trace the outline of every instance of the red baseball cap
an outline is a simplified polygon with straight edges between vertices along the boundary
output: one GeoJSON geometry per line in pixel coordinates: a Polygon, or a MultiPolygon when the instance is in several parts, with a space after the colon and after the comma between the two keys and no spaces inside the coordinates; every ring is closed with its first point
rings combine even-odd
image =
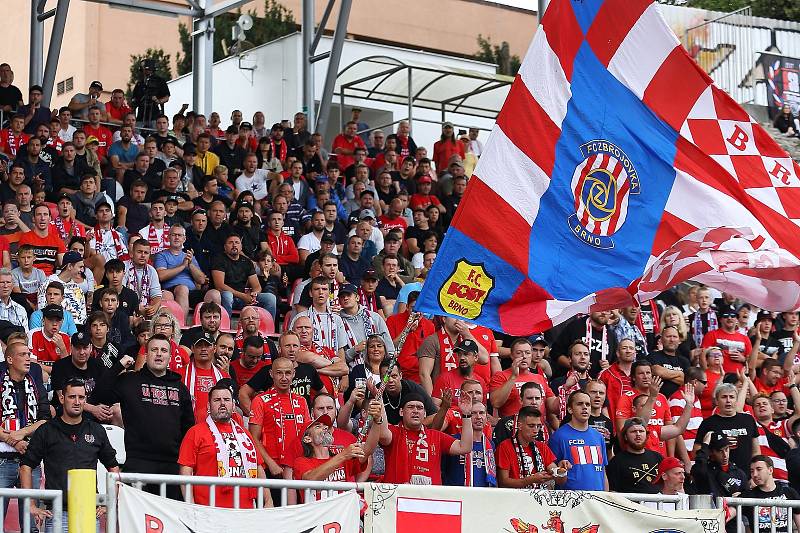
{"type": "Polygon", "coordinates": [[[657,477],[654,483],[659,483],[666,472],[674,468],[679,468],[683,469],[684,465],[680,460],[674,457],[669,456],[664,458],[660,464],[657,477]]]}

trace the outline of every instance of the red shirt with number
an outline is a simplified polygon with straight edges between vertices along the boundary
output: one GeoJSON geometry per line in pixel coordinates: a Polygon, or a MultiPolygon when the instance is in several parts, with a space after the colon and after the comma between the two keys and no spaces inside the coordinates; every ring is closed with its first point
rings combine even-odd
{"type": "Polygon", "coordinates": [[[70,337],[66,334],[62,332],[57,332],[61,337],[65,347],[66,352],[61,353],[57,349],[54,340],[45,336],[41,328],[35,328],[29,332],[31,354],[35,361],[43,365],[51,367],[53,363],[68,355],[70,350],[70,337]]]}
{"type": "Polygon", "coordinates": [[[109,129],[102,125],[95,127],[88,123],[84,125],[83,129],[86,134],[87,139],[91,136],[95,136],[98,140],[99,144],[97,152],[98,157],[106,157],[108,149],[109,149],[113,142],[113,134],[109,129]]]}
{"type": "Polygon", "coordinates": [[[279,464],[283,464],[288,445],[295,439],[300,436],[311,419],[307,403],[303,396],[291,393],[279,393],[272,387],[271,389],[256,396],[252,403],[249,423],[260,425],[262,429],[262,436],[261,440],[268,455],[279,464]]]}
{"type": "Polygon", "coordinates": [[[456,440],[443,432],[422,427],[418,430],[410,430],[404,427],[401,422],[400,426],[390,425],[388,427],[392,434],[392,440],[390,444],[383,447],[385,452],[385,472],[383,481],[387,483],[402,484],[410,483],[413,476],[418,476],[423,479],[427,478],[432,485],[441,485],[441,459],[443,454],[448,454],[451,447],[456,440]]]}
{"type": "MultiPolygon", "coordinates": [[[[216,443],[208,424],[203,420],[188,430],[181,443],[178,460],[178,464],[192,468],[195,476],[219,477],[216,443]]],[[[233,508],[233,487],[220,485],[215,488],[215,507],[233,508]]],[[[257,497],[257,489],[240,487],[240,508],[254,508],[254,501],[257,497]]],[[[194,502],[201,505],[208,505],[210,501],[208,486],[195,485],[192,491],[194,502]]],[[[217,428],[225,441],[236,441],[231,423],[217,423],[217,428]]],[[[264,466],[264,463],[254,447],[246,447],[238,452],[248,454],[251,462],[264,466]]],[[[251,442],[255,442],[247,429],[243,428],[251,442]]]]}
{"type": "Polygon", "coordinates": [[[66,253],[66,246],[59,236],[57,231],[48,232],[47,236],[41,238],[34,230],[23,233],[19,240],[19,246],[26,244],[31,244],[34,248],[34,262],[33,266],[43,271],[46,276],[50,276],[54,273],[58,255],[66,253]]]}

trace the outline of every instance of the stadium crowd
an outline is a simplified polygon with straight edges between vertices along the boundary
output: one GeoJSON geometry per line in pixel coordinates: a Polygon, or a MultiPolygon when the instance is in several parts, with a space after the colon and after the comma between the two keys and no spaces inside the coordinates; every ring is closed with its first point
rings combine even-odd
{"type": "MultiPolygon", "coordinates": [[[[521,488],[549,488],[799,499],[800,479],[799,313],[764,311],[707,287],[685,284],[637,306],[577,317],[551,330],[518,339],[451,317],[427,317],[413,311],[415,303],[482,150],[478,129],[456,131],[450,122],[430,150],[414,141],[408,122],[399,122],[395,133],[368,129],[357,110],[330,144],[308,129],[303,113],[268,127],[260,111],[248,123],[238,110],[227,119],[184,111],[170,118],[159,111],[170,96],[150,71],[144,79],[153,97],[129,108],[122,90],[107,93],[97,80],[60,110],[41,107],[41,87],[32,86],[25,104],[7,64],[0,65],[0,105],[9,118],[0,135],[4,163],[0,171],[0,337],[5,355],[0,393],[0,483],[4,486],[39,486],[43,461],[47,488],[65,489],[67,469],[76,465],[118,467],[101,423],[125,427],[126,472],[521,488]]],[[[232,490],[218,487],[215,505],[232,506],[232,490]]],[[[208,490],[195,489],[194,501],[209,504],[208,490]]],[[[242,490],[241,506],[252,506],[256,495],[242,490]]],[[[787,531],[789,517],[778,514],[778,531],[787,531]]],[[[32,512],[40,520],[50,512],[37,506],[32,512]]],[[[179,498],[181,489],[171,486],[167,496],[179,498]]]]}

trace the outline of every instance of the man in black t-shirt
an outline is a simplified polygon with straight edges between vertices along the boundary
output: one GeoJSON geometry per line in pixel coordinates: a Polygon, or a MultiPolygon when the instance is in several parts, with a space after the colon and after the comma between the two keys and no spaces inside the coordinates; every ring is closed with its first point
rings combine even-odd
{"type": "MultiPolygon", "coordinates": [[[[743,492],[742,498],[785,500],[798,500],[800,496],[794,489],[783,484],[777,484],[773,476],[774,466],[772,459],[763,455],[757,455],[752,458],[750,465],[751,482],[754,487],[743,492]]],[[[761,507],[757,518],[758,524],[753,524],[754,515],[752,507],[743,507],[742,512],[745,523],[750,525],[750,530],[754,533],[789,533],[792,527],[789,523],[789,510],[785,507],[767,508],[761,507]]],[[[800,514],[793,514],[794,528],[800,528],[800,514]]]]}
{"type": "Polygon", "coordinates": [[[771,312],[762,310],[758,314],[754,325],[755,331],[755,335],[750,337],[751,343],[754,346],[758,345],[758,349],[759,353],[758,358],[759,362],[763,362],[764,359],[769,358],[777,359],[782,362],[786,352],[784,348],[783,343],[773,336],[772,331],[774,321],[771,312]]]}
{"type": "Polygon", "coordinates": [[[274,315],[275,296],[270,293],[261,292],[261,286],[256,274],[253,262],[242,254],[242,238],[236,234],[229,234],[225,240],[224,253],[212,259],[211,270],[213,285],[221,294],[222,307],[231,315],[234,308],[239,309],[248,305],[257,305],[274,315]]]}
{"type": "Polygon", "coordinates": [[[654,483],[657,478],[659,465],[663,458],[660,454],[646,448],[646,444],[648,432],[645,423],[642,419],[635,417],[627,420],[620,433],[624,449],[620,450],[609,462],[607,468],[607,475],[610,489],[615,492],[652,494],[658,491],[654,483]]]}
{"type": "Polygon", "coordinates": [[[604,359],[612,364],[616,359],[617,338],[612,328],[608,325],[610,313],[604,310],[603,312],[593,312],[588,316],[579,316],[572,320],[561,332],[552,347],[550,357],[553,362],[553,377],[565,375],[570,366],[568,350],[574,341],[581,340],[589,346],[590,350],[591,369],[590,374],[595,378],[601,369],[600,361],[604,359]]]}
{"type": "Polygon", "coordinates": [[[755,455],[760,454],[760,447],[758,441],[758,432],[755,420],[750,414],[736,412],[737,389],[733,384],[727,383],[718,386],[714,393],[718,412],[703,421],[698,428],[694,447],[696,452],[700,448],[700,444],[708,432],[726,437],[730,446],[730,462],[743,470],[749,467],[750,460],[755,455]]]}
{"type": "Polygon", "coordinates": [[[770,339],[778,342],[782,347],[782,354],[788,353],[792,348],[794,340],[794,337],[800,324],[800,320],[798,318],[798,312],[785,312],[781,314],[783,321],[783,328],[774,332],[770,337],[770,339]]]}
{"type": "Polygon", "coordinates": [[[662,378],[663,382],[661,392],[669,399],[685,382],[685,372],[690,368],[690,362],[685,357],[678,355],[677,350],[681,342],[678,330],[673,326],[666,326],[661,334],[662,350],[656,351],[649,354],[647,358],[652,364],[652,373],[662,378]]]}

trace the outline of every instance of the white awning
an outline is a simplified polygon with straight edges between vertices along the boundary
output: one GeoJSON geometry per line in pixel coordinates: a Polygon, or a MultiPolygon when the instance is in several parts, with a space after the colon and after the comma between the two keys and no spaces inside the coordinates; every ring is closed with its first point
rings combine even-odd
{"type": "Polygon", "coordinates": [[[335,93],[344,101],[348,97],[391,103],[441,111],[444,117],[447,112],[492,119],[496,118],[507,96],[514,78],[510,76],[446,67],[419,62],[403,61],[386,56],[370,56],[354,62],[340,71],[335,84],[335,93]]]}

